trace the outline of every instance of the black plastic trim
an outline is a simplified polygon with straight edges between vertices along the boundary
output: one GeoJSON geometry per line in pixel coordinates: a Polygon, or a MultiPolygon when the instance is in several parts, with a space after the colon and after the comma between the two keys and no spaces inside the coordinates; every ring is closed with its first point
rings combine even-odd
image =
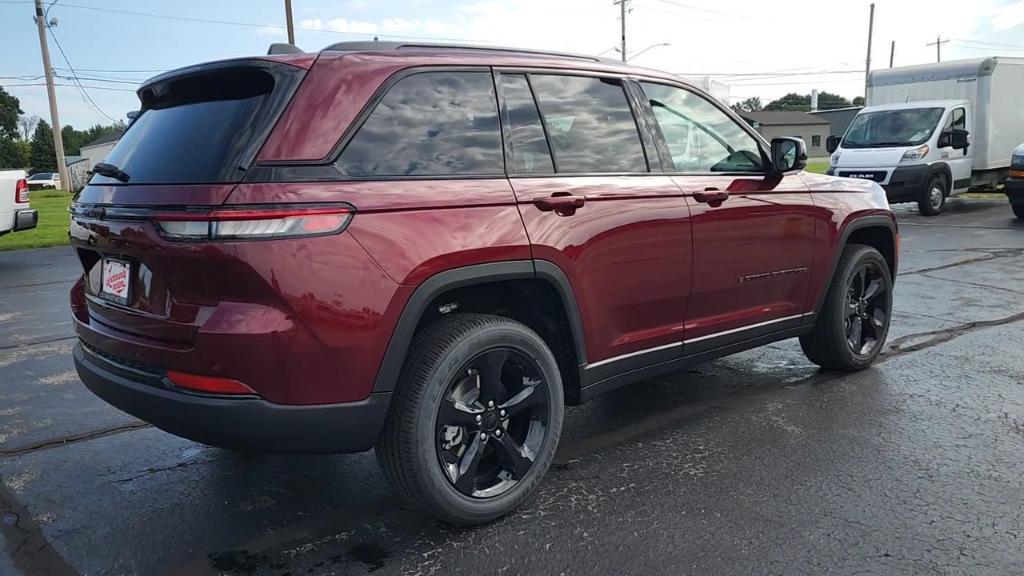
{"type": "Polygon", "coordinates": [[[36,228],[38,224],[38,211],[30,208],[25,210],[18,210],[14,212],[15,221],[14,221],[13,232],[23,231],[36,228]]]}
{"type": "MultiPolygon", "coordinates": [[[[815,319],[821,310],[837,269],[842,252],[846,245],[850,236],[857,230],[873,227],[885,227],[890,231],[893,241],[893,245],[897,246],[896,238],[898,234],[898,229],[894,218],[880,215],[859,217],[848,224],[842,233],[830,265],[830,272],[821,289],[813,311],[814,316],[805,317],[804,325],[813,325],[815,319]]],[[[892,278],[895,283],[898,265],[898,254],[894,254],[896,261],[892,263],[892,278]]]]}
{"type": "Polygon", "coordinates": [[[571,328],[577,358],[582,366],[586,361],[587,356],[584,330],[577,303],[577,299],[570,281],[560,267],[550,261],[542,260],[534,260],[535,270],[537,278],[548,282],[555,287],[560,297],[571,328]]]}
{"type": "Polygon", "coordinates": [[[415,331],[429,304],[442,293],[457,288],[486,283],[537,278],[549,282],[560,295],[568,317],[578,358],[582,361],[586,358],[586,352],[583,329],[572,287],[564,273],[555,264],[540,260],[518,260],[480,264],[450,270],[436,274],[420,284],[406,303],[393,332],[376,377],[373,392],[377,393],[392,392],[397,385],[405,359],[415,331]]]}
{"type": "Polygon", "coordinates": [[[774,342],[804,335],[812,329],[809,325],[772,332],[753,338],[731,342],[724,338],[720,347],[695,354],[687,354],[686,344],[683,348],[683,355],[675,359],[655,363],[633,369],[599,381],[585,383],[581,390],[581,402],[585,402],[603,394],[638,381],[681,370],[709,361],[774,342]]]}
{"type": "Polygon", "coordinates": [[[274,404],[253,396],[236,398],[186,393],[161,386],[156,375],[146,375],[127,367],[119,367],[112,361],[88,352],[79,344],[75,346],[73,353],[76,368],[81,379],[92,392],[110,404],[167,432],[205,444],[246,451],[280,453],[346,453],[366,451],[373,447],[383,427],[391,397],[390,393],[372,394],[364,401],[324,405],[286,405],[274,404]]]}

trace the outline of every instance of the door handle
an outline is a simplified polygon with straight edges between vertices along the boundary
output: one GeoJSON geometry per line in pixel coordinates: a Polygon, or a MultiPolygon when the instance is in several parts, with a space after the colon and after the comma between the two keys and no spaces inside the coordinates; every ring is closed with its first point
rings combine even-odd
{"type": "Polygon", "coordinates": [[[583,207],[586,199],[584,196],[564,195],[559,195],[550,197],[538,198],[533,201],[536,207],[542,211],[553,211],[560,215],[566,216],[574,214],[576,210],[583,207]]]}
{"type": "Polygon", "coordinates": [[[704,191],[698,192],[694,192],[693,196],[696,201],[707,204],[713,207],[721,206],[729,197],[729,192],[719,190],[718,188],[708,187],[704,191]]]}

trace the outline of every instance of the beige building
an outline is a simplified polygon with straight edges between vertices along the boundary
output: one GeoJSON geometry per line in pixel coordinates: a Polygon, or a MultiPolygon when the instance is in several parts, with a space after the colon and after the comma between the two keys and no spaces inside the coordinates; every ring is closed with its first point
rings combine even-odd
{"type": "Polygon", "coordinates": [[[826,140],[831,134],[831,123],[827,120],[801,111],[761,111],[759,112],[741,112],[740,115],[746,120],[768,141],[777,137],[798,137],[803,139],[806,144],[809,158],[824,158],[829,156],[826,147],[826,140]]]}

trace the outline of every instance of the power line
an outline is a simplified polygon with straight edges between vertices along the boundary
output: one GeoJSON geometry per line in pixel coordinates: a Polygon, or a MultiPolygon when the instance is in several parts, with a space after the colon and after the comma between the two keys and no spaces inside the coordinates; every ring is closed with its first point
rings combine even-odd
{"type": "MultiPolygon", "coordinates": [[[[88,86],[86,87],[92,90],[102,90],[111,91],[130,92],[134,93],[135,90],[124,88],[120,88],[96,86],[88,86]]],[[[46,86],[46,83],[24,83],[22,84],[4,84],[3,87],[8,88],[33,87],[46,86]]],[[[72,84],[54,83],[54,86],[65,87],[78,87],[78,84],[72,84]]]]}
{"type": "MultiPolygon", "coordinates": [[[[163,72],[167,70],[166,68],[162,69],[107,69],[85,68],[77,68],[78,71],[83,72],[96,72],[119,73],[142,73],[163,72]]],[[[69,68],[55,67],[53,69],[62,70],[66,70],[69,68]]]]}
{"type": "MultiPolygon", "coordinates": [[[[262,24],[247,22],[203,18],[165,14],[74,4],[65,2],[61,4],[61,8],[70,8],[125,15],[173,20],[180,21],[257,28],[271,28],[286,31],[286,26],[275,24],[262,24]]],[[[367,33],[305,27],[295,27],[296,30],[340,34],[365,37],[383,37],[412,40],[431,41],[477,42],[479,41],[460,38],[428,37],[420,36],[396,35],[381,33],[367,33]]]]}
{"type": "Polygon", "coordinates": [[[955,38],[951,40],[958,43],[966,43],[990,46],[1011,48],[1024,49],[1024,45],[1020,44],[1015,44],[992,42],[976,40],[955,38]]]}
{"type": "MultiPolygon", "coordinates": [[[[99,114],[116,123],[117,119],[113,118],[99,107],[88,93],[75,72],[55,33],[53,32],[51,27],[47,25],[47,30],[57,46],[59,51],[72,74],[72,78],[83,96],[99,114]]],[[[50,7],[58,0],[54,0],[50,7]]]]}

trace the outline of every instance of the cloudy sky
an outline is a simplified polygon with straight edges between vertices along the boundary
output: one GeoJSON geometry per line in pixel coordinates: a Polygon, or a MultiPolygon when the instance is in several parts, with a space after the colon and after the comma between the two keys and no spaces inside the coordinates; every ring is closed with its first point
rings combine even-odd
{"type": "MultiPolygon", "coordinates": [[[[870,0],[790,0],[782,3],[759,0],[628,0],[627,48],[635,64],[691,75],[710,75],[730,85],[733,101],[756,95],[766,101],[790,91],[808,93],[812,87],[852,97],[862,93],[870,0]]],[[[63,123],[82,128],[120,118],[135,107],[134,84],[160,71],[208,60],[263,53],[269,43],[284,40],[284,0],[57,0],[48,15],[59,20],[53,32],[65,56],[51,40],[51,57],[59,75],[58,97],[63,123]],[[69,67],[74,67],[85,89],[75,87],[69,67]]],[[[611,0],[293,0],[298,46],[313,51],[336,41],[380,39],[453,41],[530,47],[618,57],[619,9],[611,0]]],[[[888,66],[890,43],[896,41],[896,66],[935,61],[935,36],[951,40],[942,47],[943,60],[999,55],[1024,57],[1024,0],[876,0],[873,67],[888,66]]],[[[0,0],[0,33],[5,49],[0,52],[0,84],[19,98],[26,113],[49,118],[31,0],[0,0]]]]}

